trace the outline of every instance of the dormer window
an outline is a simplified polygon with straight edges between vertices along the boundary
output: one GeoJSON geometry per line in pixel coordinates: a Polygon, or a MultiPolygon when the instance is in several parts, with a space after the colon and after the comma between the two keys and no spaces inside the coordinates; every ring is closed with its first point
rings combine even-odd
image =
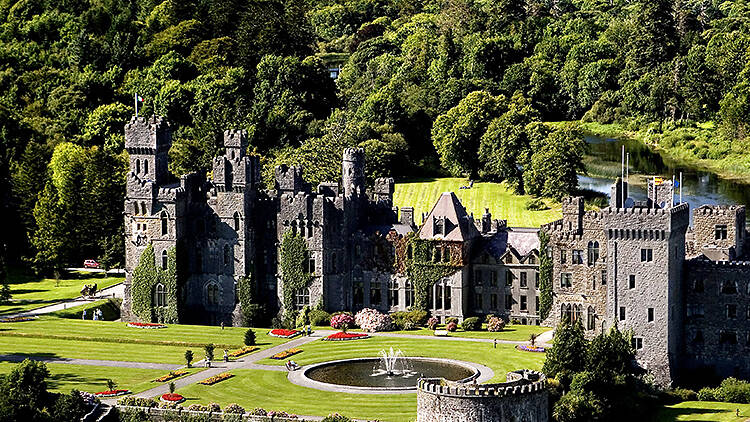
{"type": "Polygon", "coordinates": [[[433,236],[442,235],[440,236],[445,236],[445,221],[444,217],[435,217],[435,219],[433,223],[433,236]]]}

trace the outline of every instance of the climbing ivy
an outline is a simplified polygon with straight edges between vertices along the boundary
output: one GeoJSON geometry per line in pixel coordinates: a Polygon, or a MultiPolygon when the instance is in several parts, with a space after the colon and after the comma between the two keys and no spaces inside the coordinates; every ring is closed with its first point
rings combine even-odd
{"type": "Polygon", "coordinates": [[[255,301],[255,287],[253,279],[251,276],[242,276],[238,282],[238,292],[240,305],[242,314],[242,326],[257,326],[262,312],[262,306],[255,301]]]}
{"type": "Polygon", "coordinates": [[[307,245],[303,237],[289,231],[284,234],[280,247],[279,263],[282,279],[283,305],[286,314],[289,315],[294,311],[294,299],[297,291],[308,286],[312,279],[312,275],[305,269],[305,264],[308,257],[308,252],[307,245]]]}
{"type": "Polygon", "coordinates": [[[464,266],[462,244],[430,239],[420,239],[413,235],[404,238],[403,244],[396,248],[398,254],[404,253],[403,259],[397,259],[395,265],[398,266],[401,260],[408,279],[414,287],[415,297],[413,308],[427,310],[428,289],[441,278],[449,276],[460,270],[464,266]],[[442,247],[444,253],[450,251],[448,260],[440,259],[434,260],[437,247],[442,247]],[[411,258],[408,256],[411,249],[411,258]]]}
{"type": "Polygon", "coordinates": [[[167,249],[167,268],[163,269],[156,267],[153,244],[149,244],[143,252],[133,273],[131,288],[132,311],[139,319],[146,321],[168,323],[180,323],[179,310],[178,278],[176,254],[176,247],[167,249]],[[163,283],[166,293],[166,307],[156,307],[153,303],[153,293],[157,283],[163,283]]]}
{"type": "Polygon", "coordinates": [[[539,273],[540,277],[540,287],[539,316],[542,321],[547,318],[550,312],[552,305],[552,285],[553,265],[552,260],[548,253],[547,249],[549,244],[549,234],[542,230],[540,230],[538,235],[540,242],[540,247],[539,251],[540,257],[539,273]]]}

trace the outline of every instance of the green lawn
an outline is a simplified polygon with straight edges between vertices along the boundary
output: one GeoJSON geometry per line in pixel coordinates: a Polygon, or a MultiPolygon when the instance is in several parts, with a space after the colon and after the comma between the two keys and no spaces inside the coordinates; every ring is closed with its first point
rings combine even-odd
{"type": "Polygon", "coordinates": [[[468,183],[466,179],[456,178],[439,178],[426,181],[395,183],[394,204],[399,207],[410,206],[414,207],[415,224],[421,224],[421,212],[429,213],[442,192],[454,191],[469,213],[473,212],[475,218],[479,218],[484,212],[485,208],[489,208],[494,218],[501,219],[508,219],[508,226],[537,227],[562,217],[559,204],[548,203],[552,209],[541,211],[528,211],[525,206],[533,199],[529,196],[515,195],[503,184],[491,183],[475,183],[471,189],[459,189],[468,183]]]}
{"type": "Polygon", "coordinates": [[[684,421],[728,421],[735,422],[750,420],[750,404],[742,404],[715,402],[690,401],[664,407],[653,419],[659,422],[684,421]],[[736,417],[736,409],[740,409],[740,417],[736,417]]]}
{"type": "MultiPolygon", "coordinates": [[[[157,378],[168,373],[168,371],[154,369],[124,368],[82,365],[48,363],[47,366],[51,374],[47,380],[49,391],[68,393],[72,389],[94,393],[107,389],[107,379],[113,379],[119,388],[128,389],[135,393],[147,390],[161,384],[152,381],[157,378]]],[[[9,373],[15,363],[1,362],[0,367],[0,374],[9,373]]],[[[192,373],[203,370],[205,368],[192,368],[187,370],[192,373]]]]}
{"type": "Polygon", "coordinates": [[[71,272],[59,280],[37,277],[18,270],[10,270],[8,280],[11,289],[12,299],[12,304],[0,306],[0,315],[22,312],[80,296],[80,291],[85,284],[97,283],[99,290],[124,281],[124,277],[106,277],[103,273],[71,272]]]}
{"type": "MultiPolygon", "coordinates": [[[[532,325],[508,325],[500,332],[492,332],[486,331],[486,324],[483,324],[483,331],[465,331],[459,328],[456,332],[449,333],[449,337],[488,339],[493,339],[513,341],[528,341],[531,333],[538,334],[551,330],[551,328],[532,325]]],[[[434,336],[434,331],[424,327],[415,330],[393,331],[387,333],[427,336],[434,336]]],[[[331,330],[331,326],[315,326],[313,330],[331,330]]],[[[444,329],[444,325],[440,325],[437,329],[444,329]]],[[[363,330],[355,329],[350,331],[360,332],[363,330]]]]}
{"type": "MultiPolygon", "coordinates": [[[[144,329],[130,328],[123,322],[117,322],[63,319],[50,317],[41,317],[34,321],[14,323],[3,323],[0,327],[0,354],[23,354],[73,358],[95,359],[180,364],[184,363],[184,350],[189,349],[193,350],[197,361],[203,357],[203,349],[201,345],[184,345],[179,342],[226,344],[238,349],[242,345],[246,328],[240,327],[227,327],[223,330],[216,326],[171,325],[165,329],[144,329]],[[166,344],[152,344],[164,341],[166,344]]],[[[286,342],[287,340],[265,335],[266,329],[256,329],[258,346],[265,348],[286,342]]]]}

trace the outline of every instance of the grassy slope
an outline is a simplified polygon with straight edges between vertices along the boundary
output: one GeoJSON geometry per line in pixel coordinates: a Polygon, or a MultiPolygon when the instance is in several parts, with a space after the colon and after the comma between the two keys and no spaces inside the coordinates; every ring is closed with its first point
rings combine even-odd
{"type": "Polygon", "coordinates": [[[458,189],[467,183],[466,179],[456,178],[440,178],[421,181],[399,183],[395,184],[394,204],[399,207],[410,206],[414,207],[415,223],[421,224],[421,212],[429,213],[442,192],[454,191],[469,213],[474,213],[475,218],[479,218],[484,212],[485,208],[489,208],[494,218],[507,219],[509,226],[536,227],[560,218],[561,212],[558,204],[551,204],[554,208],[543,211],[528,211],[525,205],[533,199],[529,196],[523,196],[515,195],[502,184],[492,183],[475,183],[471,189],[458,189]]]}
{"type": "MultiPolygon", "coordinates": [[[[135,393],[147,390],[160,384],[151,381],[166,374],[169,371],[135,368],[124,368],[63,364],[46,364],[51,374],[47,380],[49,391],[68,393],[72,389],[93,393],[107,390],[107,379],[113,379],[119,388],[128,389],[135,393]]],[[[0,374],[7,374],[15,364],[4,362],[0,364],[0,374]]],[[[204,370],[204,368],[192,368],[187,371],[194,372],[204,370]]]]}
{"type": "Polygon", "coordinates": [[[8,279],[13,300],[13,304],[0,306],[0,315],[26,311],[80,296],[80,292],[84,284],[90,284],[97,283],[99,290],[124,281],[124,277],[105,277],[103,273],[72,272],[59,280],[51,279],[43,279],[14,270],[10,272],[8,279]]]}
{"type": "MultiPolygon", "coordinates": [[[[529,325],[508,325],[500,332],[492,332],[486,331],[486,324],[483,324],[483,331],[464,331],[460,328],[455,332],[449,333],[449,337],[488,339],[493,339],[515,341],[528,341],[531,333],[540,334],[552,328],[529,325]]],[[[423,327],[415,330],[393,331],[389,333],[427,336],[434,336],[434,331],[423,327]]],[[[323,330],[330,330],[331,328],[327,326],[319,326],[312,329],[323,330]]],[[[444,329],[445,325],[441,325],[437,329],[444,329]]],[[[349,330],[360,332],[363,330],[349,330]]]]}
{"type": "Polygon", "coordinates": [[[730,421],[735,422],[746,421],[750,416],[750,404],[745,404],[710,402],[689,401],[680,403],[675,405],[666,406],[655,416],[654,420],[660,422],[683,421],[730,421]],[[740,409],[740,417],[735,416],[736,409],[740,409]]]}
{"type": "MultiPolygon", "coordinates": [[[[213,326],[171,325],[165,329],[145,329],[129,328],[122,322],[93,321],[89,320],[84,321],[46,317],[42,317],[34,321],[2,324],[0,334],[0,354],[18,354],[41,355],[60,357],[182,364],[184,360],[184,351],[189,348],[193,351],[197,361],[203,357],[202,347],[178,345],[157,345],[132,343],[138,340],[226,344],[241,346],[246,328],[240,327],[228,327],[223,330],[213,326]],[[55,335],[74,336],[71,340],[54,338],[55,335]],[[24,334],[39,336],[46,336],[48,338],[20,337],[24,334]],[[93,338],[102,338],[108,342],[91,341],[93,338]]],[[[287,340],[265,335],[265,329],[256,329],[258,346],[265,348],[285,342],[287,340]]]]}

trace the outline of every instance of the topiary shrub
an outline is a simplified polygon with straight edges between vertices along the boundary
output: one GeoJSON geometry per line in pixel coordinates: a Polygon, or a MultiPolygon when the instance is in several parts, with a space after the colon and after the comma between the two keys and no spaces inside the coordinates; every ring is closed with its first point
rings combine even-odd
{"type": "Polygon", "coordinates": [[[250,346],[255,345],[256,340],[256,336],[253,330],[252,329],[248,329],[245,333],[244,338],[244,343],[246,346],[250,346]]]}
{"type": "Polygon", "coordinates": [[[505,321],[502,319],[498,317],[493,317],[488,321],[487,326],[488,331],[493,332],[499,332],[503,330],[505,326],[505,321]]]}
{"type": "Polygon", "coordinates": [[[426,325],[429,315],[427,311],[419,309],[414,309],[408,312],[408,319],[412,322],[418,327],[426,325]]]}
{"type": "Polygon", "coordinates": [[[245,409],[239,405],[237,404],[233,403],[228,405],[224,408],[224,412],[227,413],[239,414],[243,414],[245,413],[245,409]]]}
{"type": "Polygon", "coordinates": [[[311,310],[309,316],[310,324],[314,326],[325,326],[330,324],[331,315],[327,312],[322,310],[311,310]]]}
{"type": "Polygon", "coordinates": [[[454,332],[457,330],[458,324],[454,321],[450,321],[446,326],[446,330],[450,332],[454,332]]]}
{"type": "Polygon", "coordinates": [[[433,317],[430,317],[427,322],[427,326],[430,330],[434,330],[436,329],[438,325],[438,321],[437,318],[433,317]]]}
{"type": "Polygon", "coordinates": [[[481,329],[481,323],[478,317],[465,318],[461,325],[464,330],[467,331],[480,331],[481,329]]]}

